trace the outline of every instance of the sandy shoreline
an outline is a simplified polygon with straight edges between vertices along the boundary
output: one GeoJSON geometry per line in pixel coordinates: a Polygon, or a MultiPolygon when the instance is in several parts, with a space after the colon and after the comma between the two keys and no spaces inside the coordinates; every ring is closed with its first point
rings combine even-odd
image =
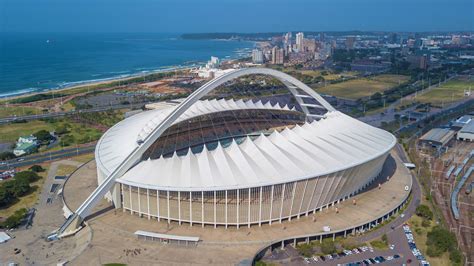
{"type": "Polygon", "coordinates": [[[20,98],[41,94],[57,93],[89,86],[94,86],[103,84],[107,84],[119,81],[124,81],[132,79],[139,77],[144,77],[155,74],[172,72],[180,70],[191,70],[197,67],[176,67],[160,71],[151,71],[145,74],[133,74],[127,77],[120,77],[114,78],[112,77],[109,79],[101,81],[95,81],[90,82],[84,81],[83,83],[62,88],[50,89],[42,91],[28,92],[10,96],[0,97],[0,101],[7,101],[20,98]]]}
{"type": "MultiPolygon", "coordinates": [[[[172,72],[180,70],[191,70],[197,68],[206,62],[200,62],[202,63],[194,66],[178,66],[161,70],[151,71],[147,73],[140,73],[132,74],[126,77],[118,77],[116,78],[112,77],[102,81],[93,81],[89,82],[85,81],[83,83],[62,88],[46,89],[42,91],[38,91],[22,93],[10,96],[0,97],[0,102],[3,102],[15,99],[36,95],[41,94],[45,94],[58,92],[62,92],[83,87],[89,86],[93,86],[102,84],[106,84],[118,81],[124,81],[135,78],[143,76],[147,76],[160,73],[165,73],[172,72]]],[[[240,58],[224,59],[220,62],[224,63],[228,63],[242,58],[244,57],[238,57],[240,58]]]]}

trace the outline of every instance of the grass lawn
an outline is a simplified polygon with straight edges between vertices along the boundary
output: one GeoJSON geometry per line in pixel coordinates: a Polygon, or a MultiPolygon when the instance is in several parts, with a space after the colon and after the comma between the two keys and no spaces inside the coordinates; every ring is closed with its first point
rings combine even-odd
{"type": "Polygon", "coordinates": [[[388,75],[384,74],[368,78],[360,78],[338,83],[329,85],[324,87],[320,87],[316,89],[317,92],[331,95],[342,98],[353,99],[355,100],[372,95],[377,92],[382,92],[404,83],[408,81],[410,77],[399,75],[388,75]]]}
{"type": "Polygon", "coordinates": [[[56,129],[60,126],[66,123],[69,125],[69,132],[65,134],[60,139],[60,144],[62,143],[61,140],[64,136],[69,136],[69,140],[67,142],[71,145],[87,143],[99,139],[102,134],[102,131],[98,129],[85,124],[81,123],[74,122],[66,119],[67,120],[56,121],[51,123],[38,120],[29,121],[25,123],[15,123],[0,125],[0,142],[13,142],[17,140],[19,136],[32,134],[40,130],[54,131],[56,129]]]}
{"type": "Polygon", "coordinates": [[[0,106],[0,117],[4,117],[19,116],[37,114],[37,113],[41,114],[42,110],[38,108],[27,106],[26,107],[12,106],[5,107],[5,105],[1,105],[3,106],[0,106]]]}
{"type": "MultiPolygon", "coordinates": [[[[30,184],[35,189],[30,193],[22,197],[20,197],[18,202],[9,207],[4,209],[0,209],[0,217],[7,217],[13,214],[17,210],[23,208],[29,208],[34,206],[38,202],[38,198],[44,184],[49,168],[49,164],[43,164],[41,165],[45,170],[45,171],[37,174],[42,177],[37,181],[30,184]]],[[[28,168],[23,168],[19,171],[28,170],[28,168]]]]}
{"type": "Polygon", "coordinates": [[[472,88],[474,94],[474,80],[470,80],[466,78],[457,78],[459,79],[449,81],[443,84],[439,88],[435,88],[427,92],[417,96],[414,100],[423,103],[430,103],[439,105],[440,104],[447,104],[451,103],[456,102],[466,97],[464,94],[464,90],[469,90],[469,88],[472,88]]]}
{"type": "Polygon", "coordinates": [[[76,156],[70,159],[81,163],[85,163],[93,159],[94,159],[94,153],[90,153],[88,154],[84,154],[77,156],[76,156]]]}
{"type": "Polygon", "coordinates": [[[77,169],[77,167],[72,165],[59,164],[56,173],[56,175],[61,176],[66,176],[70,174],[75,170],[77,169]]]}
{"type": "Polygon", "coordinates": [[[19,136],[25,135],[29,135],[36,132],[40,130],[45,130],[50,131],[54,130],[54,125],[43,121],[37,120],[33,120],[35,121],[31,121],[24,123],[17,123],[5,124],[0,126],[0,142],[9,142],[16,141],[19,136]]]}
{"type": "Polygon", "coordinates": [[[305,75],[308,75],[313,77],[322,76],[325,80],[330,81],[339,79],[343,77],[355,77],[357,73],[355,72],[343,72],[339,74],[335,74],[328,71],[324,71],[328,74],[324,75],[321,75],[322,71],[318,70],[302,70],[301,73],[305,75]]]}

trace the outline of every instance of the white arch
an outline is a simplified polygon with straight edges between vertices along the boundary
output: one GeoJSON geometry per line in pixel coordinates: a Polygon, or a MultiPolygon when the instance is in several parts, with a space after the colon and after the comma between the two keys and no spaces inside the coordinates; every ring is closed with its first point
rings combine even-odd
{"type": "Polygon", "coordinates": [[[323,98],[316,92],[300,81],[291,76],[276,70],[264,68],[245,68],[231,71],[208,82],[195,91],[181,103],[147,135],[145,139],[141,140],[131,153],[127,156],[93,192],[67,220],[58,231],[59,235],[66,235],[75,232],[85,218],[89,215],[91,211],[113,186],[116,178],[121,176],[140,160],[142,155],[161,135],[177,119],[193,104],[213,90],[227,82],[242,76],[253,74],[260,74],[272,76],[278,79],[284,83],[295,97],[305,113],[309,116],[321,117],[318,115],[314,115],[309,112],[308,107],[311,108],[325,109],[327,111],[335,111],[335,109],[323,98]],[[302,97],[310,97],[316,100],[320,105],[310,104],[305,104],[302,97]],[[308,95],[299,95],[297,90],[298,88],[304,91],[308,95]]]}

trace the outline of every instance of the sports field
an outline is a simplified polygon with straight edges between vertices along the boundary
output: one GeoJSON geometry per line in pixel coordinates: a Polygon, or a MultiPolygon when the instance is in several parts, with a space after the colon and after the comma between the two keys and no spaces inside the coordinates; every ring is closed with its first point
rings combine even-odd
{"type": "Polygon", "coordinates": [[[321,93],[335,96],[341,98],[354,99],[354,100],[358,99],[372,95],[377,92],[382,92],[404,83],[408,82],[409,78],[408,76],[398,75],[383,74],[372,77],[366,78],[360,78],[338,83],[329,85],[324,87],[317,88],[316,90],[321,93]]]}
{"type": "Polygon", "coordinates": [[[438,105],[441,104],[448,104],[459,101],[468,96],[464,93],[468,93],[471,88],[474,94],[474,79],[467,77],[459,77],[443,84],[439,87],[428,91],[420,95],[418,94],[414,100],[423,103],[430,103],[438,105]]]}

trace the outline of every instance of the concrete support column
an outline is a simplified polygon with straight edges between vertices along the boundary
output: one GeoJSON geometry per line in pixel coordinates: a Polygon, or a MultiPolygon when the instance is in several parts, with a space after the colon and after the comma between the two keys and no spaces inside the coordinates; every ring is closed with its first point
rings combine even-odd
{"type": "Polygon", "coordinates": [[[130,211],[133,216],[133,210],[132,195],[132,188],[130,184],[129,186],[129,191],[130,207],[130,211]]]}
{"type": "Polygon", "coordinates": [[[156,191],[157,199],[157,211],[158,221],[160,221],[160,202],[159,197],[160,199],[159,194],[159,190],[156,191]]]}
{"type": "Polygon", "coordinates": [[[181,193],[182,192],[178,191],[178,224],[181,225],[181,193]]]}
{"type": "Polygon", "coordinates": [[[282,193],[281,199],[280,214],[279,221],[280,223],[282,222],[282,218],[283,212],[282,214],[283,209],[284,199],[286,187],[286,183],[283,184],[282,193]]]}
{"type": "Polygon", "coordinates": [[[149,194],[149,190],[148,188],[146,189],[147,193],[147,206],[148,220],[152,219],[151,218],[150,209],[150,201],[149,194]]]}

